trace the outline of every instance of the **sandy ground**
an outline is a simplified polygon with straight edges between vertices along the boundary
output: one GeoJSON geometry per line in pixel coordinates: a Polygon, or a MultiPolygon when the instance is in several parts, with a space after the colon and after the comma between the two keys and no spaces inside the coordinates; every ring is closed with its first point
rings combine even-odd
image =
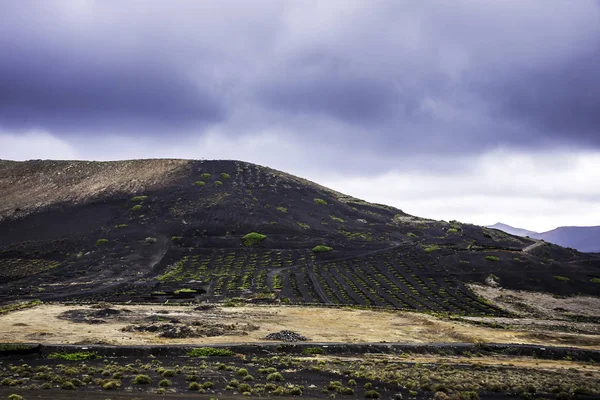
{"type": "Polygon", "coordinates": [[[558,319],[569,314],[593,317],[600,317],[600,297],[582,296],[564,297],[556,296],[546,293],[510,290],[502,288],[494,288],[489,286],[472,284],[468,286],[478,295],[489,300],[496,305],[515,313],[523,316],[530,315],[552,319],[558,319]]]}
{"type": "Polygon", "coordinates": [[[263,342],[266,334],[286,329],[298,332],[316,342],[395,342],[418,343],[453,342],[524,343],[550,345],[570,345],[600,350],[600,335],[570,335],[574,342],[555,341],[554,333],[538,336],[525,332],[476,326],[456,321],[444,321],[428,315],[403,312],[394,312],[308,307],[277,307],[251,306],[228,308],[217,308],[206,311],[194,311],[192,307],[182,306],[114,306],[113,309],[129,309],[131,314],[143,317],[158,315],[189,320],[208,321],[230,324],[245,324],[249,322],[260,327],[246,335],[237,333],[213,337],[168,339],[157,337],[154,333],[121,331],[131,322],[107,319],[107,323],[99,324],[77,323],[57,318],[59,314],[69,310],[89,308],[79,306],[45,305],[0,316],[0,342],[17,342],[89,344],[97,343],[127,345],[156,344],[202,344],[263,342]],[[593,341],[580,341],[582,337],[593,341]]]}

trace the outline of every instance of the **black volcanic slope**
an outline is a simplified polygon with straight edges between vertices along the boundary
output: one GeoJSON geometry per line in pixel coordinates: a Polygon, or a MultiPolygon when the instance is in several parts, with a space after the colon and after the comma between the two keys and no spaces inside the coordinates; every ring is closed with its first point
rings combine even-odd
{"type": "Polygon", "coordinates": [[[44,300],[187,301],[220,300],[242,297],[261,301],[274,298],[285,302],[363,305],[472,314],[494,314],[500,312],[478,299],[464,284],[468,282],[484,282],[492,273],[504,288],[547,291],[558,294],[598,294],[600,285],[591,280],[600,277],[600,258],[473,225],[416,218],[392,207],[368,203],[273,169],[236,161],[138,160],[117,162],[41,161],[18,162],[0,161],[0,303],[33,298],[44,300]],[[252,247],[244,245],[242,237],[252,231],[266,235],[266,239],[252,247]],[[317,244],[334,248],[328,252],[311,251],[317,244]]]}

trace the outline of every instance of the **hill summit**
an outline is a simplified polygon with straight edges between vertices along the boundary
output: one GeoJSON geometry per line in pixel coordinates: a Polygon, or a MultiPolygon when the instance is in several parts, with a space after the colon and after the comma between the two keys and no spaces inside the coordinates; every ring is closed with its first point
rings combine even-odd
{"type": "Polygon", "coordinates": [[[509,288],[547,291],[558,294],[597,293],[597,284],[591,281],[600,275],[599,258],[542,242],[460,222],[435,221],[412,216],[394,207],[369,203],[306,180],[269,168],[239,161],[143,160],[108,162],[34,160],[24,162],[0,161],[0,299],[1,303],[17,298],[51,300],[111,300],[152,302],[222,300],[267,301],[374,306],[473,314],[501,313],[469,291],[468,282],[490,282],[509,288]]]}

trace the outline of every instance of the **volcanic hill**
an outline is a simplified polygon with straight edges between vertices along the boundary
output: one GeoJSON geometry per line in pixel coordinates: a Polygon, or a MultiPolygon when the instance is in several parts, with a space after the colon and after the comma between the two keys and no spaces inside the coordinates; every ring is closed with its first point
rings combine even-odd
{"type": "Polygon", "coordinates": [[[361,305],[470,314],[502,314],[500,310],[477,297],[465,284],[473,282],[566,295],[599,293],[600,257],[474,225],[418,218],[393,207],[368,203],[283,172],[241,161],[148,160],[108,162],[34,160],[24,162],[0,161],[0,303],[30,299],[65,301],[101,300],[146,302],[223,301],[240,298],[251,301],[361,305]]]}

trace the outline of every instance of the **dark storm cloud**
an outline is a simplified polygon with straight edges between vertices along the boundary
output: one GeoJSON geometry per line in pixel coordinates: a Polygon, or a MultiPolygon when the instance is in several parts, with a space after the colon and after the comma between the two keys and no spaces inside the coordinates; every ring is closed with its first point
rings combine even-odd
{"type": "Polygon", "coordinates": [[[450,1],[396,2],[388,1],[284,1],[162,2],[70,1],[51,2],[0,2],[0,129],[18,131],[36,127],[60,136],[65,132],[96,132],[100,128],[132,136],[143,134],[196,135],[218,127],[218,134],[234,138],[253,132],[268,132],[274,129],[307,146],[317,139],[340,150],[335,155],[346,162],[349,154],[368,153],[380,155],[381,169],[403,156],[438,154],[439,158],[472,155],[500,146],[535,149],[563,144],[599,147],[600,61],[600,4],[595,1],[509,1],[496,2],[450,1]]]}
{"type": "Polygon", "coordinates": [[[492,83],[490,90],[483,95],[491,101],[498,104],[504,118],[526,121],[533,132],[539,132],[541,136],[561,140],[580,142],[600,147],[600,37],[595,43],[591,43],[579,56],[550,65],[538,65],[528,71],[522,71],[501,81],[502,87],[492,83]]]}
{"type": "Polygon", "coordinates": [[[133,65],[121,66],[92,64],[86,65],[68,57],[56,59],[25,56],[21,58],[4,59],[0,67],[0,126],[7,128],[41,128],[60,132],[113,129],[129,125],[144,128],[177,128],[182,126],[216,122],[223,118],[225,112],[220,99],[205,88],[195,86],[188,80],[179,77],[177,72],[159,65],[133,65]]]}

